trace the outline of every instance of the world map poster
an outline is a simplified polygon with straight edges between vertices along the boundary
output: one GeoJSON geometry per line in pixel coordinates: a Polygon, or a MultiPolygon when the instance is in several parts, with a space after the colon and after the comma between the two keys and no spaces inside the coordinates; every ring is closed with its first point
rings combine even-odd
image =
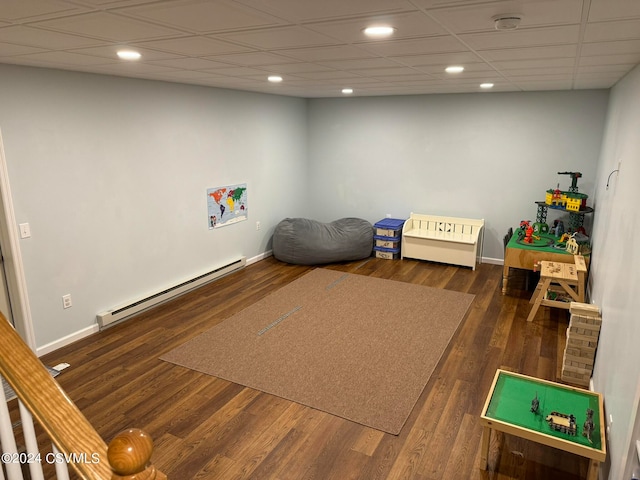
{"type": "Polygon", "coordinates": [[[247,184],[239,184],[237,185],[227,186],[207,189],[208,221],[209,225],[209,229],[217,228],[246,220],[248,215],[247,200],[247,184]]]}

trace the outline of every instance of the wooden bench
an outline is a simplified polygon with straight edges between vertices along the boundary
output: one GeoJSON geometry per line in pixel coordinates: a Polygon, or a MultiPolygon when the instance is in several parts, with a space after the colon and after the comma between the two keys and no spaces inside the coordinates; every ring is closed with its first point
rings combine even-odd
{"type": "Polygon", "coordinates": [[[402,232],[401,253],[401,258],[411,258],[471,267],[475,271],[478,248],[484,225],[484,219],[473,219],[439,216],[411,213],[410,217],[404,224],[402,232]]]}

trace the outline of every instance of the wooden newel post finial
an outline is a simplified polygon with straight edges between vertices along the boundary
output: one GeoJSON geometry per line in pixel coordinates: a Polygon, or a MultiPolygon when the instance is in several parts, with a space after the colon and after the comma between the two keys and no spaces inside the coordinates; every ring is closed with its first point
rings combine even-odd
{"type": "Polygon", "coordinates": [[[150,436],[140,429],[132,428],[119,433],[110,443],[107,452],[108,461],[114,473],[112,478],[117,479],[154,479],[164,477],[163,475],[157,476],[158,473],[153,466],[149,463],[153,450],[153,442],[150,436]]]}

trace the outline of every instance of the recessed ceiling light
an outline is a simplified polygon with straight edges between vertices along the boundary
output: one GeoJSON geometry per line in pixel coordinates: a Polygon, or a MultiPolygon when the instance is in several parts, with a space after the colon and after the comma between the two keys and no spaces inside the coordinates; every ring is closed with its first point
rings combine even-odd
{"type": "Polygon", "coordinates": [[[141,54],[139,52],[132,50],[120,50],[116,52],[118,53],[117,54],[120,59],[127,60],[137,60],[141,58],[141,54]]]}
{"type": "Polygon", "coordinates": [[[384,25],[377,25],[375,26],[371,26],[364,29],[364,32],[367,36],[377,38],[382,38],[387,37],[393,34],[396,30],[395,28],[390,26],[384,25]]]}
{"type": "Polygon", "coordinates": [[[281,76],[277,75],[272,75],[268,77],[268,81],[273,83],[277,83],[282,82],[283,78],[281,76]]]}
{"type": "Polygon", "coordinates": [[[344,88],[343,90],[342,88],[342,93],[346,95],[348,95],[353,93],[353,89],[351,88],[344,88]]]}
{"type": "Polygon", "coordinates": [[[465,70],[463,66],[449,66],[444,70],[448,73],[460,73],[465,70]]]}
{"type": "Polygon", "coordinates": [[[485,89],[490,89],[494,87],[494,84],[492,83],[482,83],[481,85],[480,83],[480,88],[485,89]]]}

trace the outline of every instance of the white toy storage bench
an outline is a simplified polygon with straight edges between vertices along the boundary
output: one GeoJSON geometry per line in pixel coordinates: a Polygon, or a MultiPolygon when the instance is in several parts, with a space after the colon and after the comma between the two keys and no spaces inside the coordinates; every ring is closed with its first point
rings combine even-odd
{"type": "Polygon", "coordinates": [[[401,258],[411,258],[471,267],[475,271],[478,246],[481,241],[481,235],[484,225],[484,219],[473,219],[439,216],[411,213],[410,217],[404,224],[402,232],[401,253],[401,258]]]}

